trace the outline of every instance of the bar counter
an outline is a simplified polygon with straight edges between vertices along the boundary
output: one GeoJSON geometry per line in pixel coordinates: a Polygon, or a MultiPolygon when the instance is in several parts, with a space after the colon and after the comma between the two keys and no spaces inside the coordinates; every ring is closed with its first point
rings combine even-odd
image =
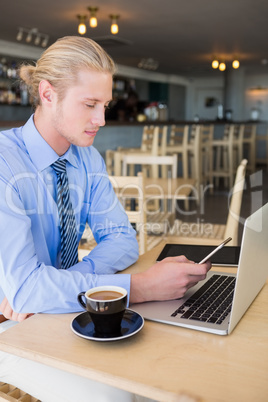
{"type": "MultiPolygon", "coordinates": [[[[251,120],[243,121],[238,121],[216,120],[201,120],[197,121],[185,120],[173,120],[159,121],[161,120],[151,121],[147,120],[142,122],[134,121],[121,121],[107,120],[106,123],[106,127],[114,127],[114,126],[118,127],[125,126],[129,127],[134,126],[142,127],[145,125],[168,125],[168,126],[173,124],[177,125],[192,124],[202,124],[207,125],[212,124],[222,126],[220,125],[229,124],[267,124],[267,121],[249,121],[251,120]]],[[[26,120],[0,120],[0,128],[8,127],[7,128],[22,126],[21,125],[25,124],[26,120]]]]}
{"type": "MultiPolygon", "coordinates": [[[[267,130],[267,122],[261,121],[256,122],[248,121],[233,121],[215,120],[211,121],[205,120],[199,120],[199,122],[182,120],[168,120],[166,121],[149,121],[139,122],[135,121],[131,122],[125,121],[124,122],[118,121],[107,121],[105,126],[101,127],[94,141],[94,146],[96,147],[103,157],[105,157],[105,153],[107,149],[115,150],[119,147],[130,148],[134,147],[135,148],[140,147],[142,137],[142,133],[144,125],[167,125],[169,126],[173,124],[179,125],[192,124],[203,124],[207,125],[212,124],[215,126],[215,137],[220,136],[223,131],[224,125],[228,123],[233,124],[258,124],[257,133],[264,134],[267,130]]],[[[9,129],[9,128],[22,126],[25,122],[20,120],[8,121],[0,120],[0,131],[9,129]]],[[[262,150],[257,147],[257,154],[261,154],[262,150]]]]}

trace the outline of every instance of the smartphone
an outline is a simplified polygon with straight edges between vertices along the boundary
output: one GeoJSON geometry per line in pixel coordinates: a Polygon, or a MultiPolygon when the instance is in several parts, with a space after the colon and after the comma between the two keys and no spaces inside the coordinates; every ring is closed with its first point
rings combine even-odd
{"type": "Polygon", "coordinates": [[[229,237],[220,244],[211,252],[199,262],[199,264],[203,264],[205,262],[210,259],[210,257],[220,250],[222,247],[232,240],[232,239],[233,238],[229,237]]]}

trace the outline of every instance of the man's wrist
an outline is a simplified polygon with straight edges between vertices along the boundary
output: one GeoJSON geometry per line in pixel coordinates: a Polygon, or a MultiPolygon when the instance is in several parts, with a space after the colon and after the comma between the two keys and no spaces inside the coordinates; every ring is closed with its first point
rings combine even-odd
{"type": "Polygon", "coordinates": [[[146,295],[148,297],[146,287],[147,289],[146,282],[146,277],[145,273],[137,273],[131,275],[130,290],[130,299],[129,297],[130,304],[137,303],[141,303],[147,301],[146,295]]]}

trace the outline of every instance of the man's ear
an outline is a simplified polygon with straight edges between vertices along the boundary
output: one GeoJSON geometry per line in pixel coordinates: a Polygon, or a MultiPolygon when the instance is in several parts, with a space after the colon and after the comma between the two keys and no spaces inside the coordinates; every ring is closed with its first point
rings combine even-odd
{"type": "Polygon", "coordinates": [[[47,105],[51,104],[52,101],[55,94],[54,90],[51,84],[46,80],[42,80],[39,84],[39,94],[42,104],[47,104],[47,105]]]}

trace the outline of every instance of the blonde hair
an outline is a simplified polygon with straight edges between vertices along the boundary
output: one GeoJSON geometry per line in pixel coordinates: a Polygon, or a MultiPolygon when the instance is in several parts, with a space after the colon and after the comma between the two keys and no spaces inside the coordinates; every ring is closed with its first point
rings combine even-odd
{"type": "Polygon", "coordinates": [[[81,69],[85,69],[108,73],[114,76],[115,70],[115,64],[109,55],[105,52],[103,48],[94,41],[88,38],[73,36],[67,36],[59,39],[45,51],[37,62],[35,66],[31,65],[21,65],[19,72],[21,80],[25,82],[28,88],[29,94],[34,108],[41,104],[39,93],[39,83],[43,80],[47,80],[56,90],[61,101],[68,87],[76,81],[77,75],[81,69]]]}

